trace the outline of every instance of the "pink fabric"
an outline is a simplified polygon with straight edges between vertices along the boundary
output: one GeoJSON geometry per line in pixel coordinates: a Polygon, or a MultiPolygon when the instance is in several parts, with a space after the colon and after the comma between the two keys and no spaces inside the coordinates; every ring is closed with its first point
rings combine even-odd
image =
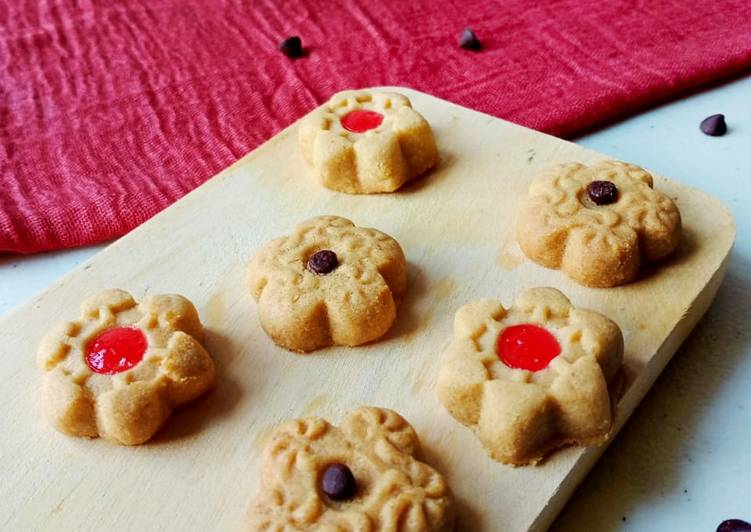
{"type": "Polygon", "coordinates": [[[751,22],[748,0],[521,0],[452,2],[448,0],[338,1],[321,0],[297,3],[268,0],[17,0],[0,4],[0,171],[0,251],[28,252],[86,244],[116,237],[135,227],[341,89],[389,84],[404,85],[540,130],[565,136],[719,77],[729,76],[751,66],[751,22]],[[276,51],[280,38],[298,33],[310,55],[291,61],[276,51]],[[460,50],[455,42],[465,26],[472,26],[486,48],[478,53],[460,50]]]}

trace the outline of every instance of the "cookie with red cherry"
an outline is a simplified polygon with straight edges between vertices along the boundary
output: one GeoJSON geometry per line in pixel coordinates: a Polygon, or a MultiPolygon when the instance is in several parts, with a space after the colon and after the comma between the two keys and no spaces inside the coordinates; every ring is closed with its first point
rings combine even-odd
{"type": "Polygon", "coordinates": [[[136,445],[149,440],[167,420],[174,408],[194,400],[212,387],[215,381],[215,367],[211,357],[202,345],[203,328],[196,310],[192,303],[181,295],[155,295],[146,297],[139,303],[126,291],[114,289],[104,291],[83,301],[79,319],[53,327],[43,338],[37,354],[37,364],[45,373],[43,388],[43,405],[46,416],[55,428],[68,435],[93,438],[100,436],[112,442],[125,445],[136,445]]]}
{"type": "Polygon", "coordinates": [[[408,181],[422,174],[435,165],[438,159],[438,153],[432,130],[426,119],[412,108],[410,100],[401,94],[389,92],[348,90],[335,94],[328,102],[313,112],[301,122],[299,129],[299,145],[304,158],[312,168],[315,178],[325,187],[345,193],[364,194],[395,191],[408,181]]]}
{"type": "Polygon", "coordinates": [[[567,444],[588,445],[606,442],[612,428],[612,386],[623,358],[623,336],[617,324],[597,312],[576,307],[558,290],[551,288],[532,288],[520,293],[508,310],[497,300],[485,299],[466,304],[455,315],[454,338],[443,358],[436,385],[438,398],[454,418],[473,429],[493,459],[513,465],[534,464],[542,459],[548,451],[567,444]]]}

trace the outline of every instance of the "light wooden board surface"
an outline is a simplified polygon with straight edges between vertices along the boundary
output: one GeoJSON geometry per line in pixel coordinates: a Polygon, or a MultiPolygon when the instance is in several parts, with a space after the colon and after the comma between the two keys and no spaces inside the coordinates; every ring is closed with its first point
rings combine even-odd
{"type": "Polygon", "coordinates": [[[351,196],[328,191],[310,180],[297,150],[295,124],[144,225],[112,245],[44,293],[0,321],[0,376],[2,383],[0,457],[5,465],[0,485],[0,530],[239,530],[250,500],[257,493],[260,453],[271,426],[289,418],[316,414],[337,423],[344,411],[361,404],[390,407],[407,417],[421,436],[424,460],[446,474],[459,502],[459,530],[536,530],[545,529],[605,448],[569,448],[555,454],[540,466],[513,469],[493,462],[470,431],[453,420],[439,404],[432,390],[442,352],[451,339],[453,313],[462,303],[481,297],[498,297],[508,304],[521,288],[554,285],[578,304],[607,314],[623,328],[626,344],[627,389],[618,406],[617,427],[622,425],[711,302],[722,279],[735,231],[729,211],[710,195],[658,176],[654,186],[676,198],[684,219],[684,239],[674,258],[633,284],[611,290],[580,287],[558,272],[541,268],[524,258],[514,240],[515,212],[535,171],[547,164],[572,161],[592,163],[607,156],[407,89],[401,89],[433,125],[443,160],[435,171],[393,195],[351,196]],[[33,360],[38,341],[51,322],[77,317],[79,301],[86,295],[108,287],[123,287],[139,298],[148,293],[180,292],[194,301],[207,328],[207,347],[216,360],[220,376],[216,391],[176,414],[152,442],[136,448],[116,447],[103,441],[68,438],[51,429],[41,415],[39,393],[42,377],[33,360]],[[409,287],[396,324],[382,341],[355,349],[333,348],[303,357],[276,348],[261,330],[246,284],[246,265],[251,256],[270,239],[286,233],[299,221],[319,214],[337,214],[390,233],[402,244],[409,262],[409,287]]]}

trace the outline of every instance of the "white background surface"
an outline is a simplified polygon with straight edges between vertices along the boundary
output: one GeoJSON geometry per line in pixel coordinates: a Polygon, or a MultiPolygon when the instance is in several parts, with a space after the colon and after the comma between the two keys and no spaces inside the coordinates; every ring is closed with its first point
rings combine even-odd
{"type": "MultiPolygon", "coordinates": [[[[575,140],[580,144],[642,166],[710,192],[727,204],[736,217],[738,236],[725,281],[712,308],[674,358],[630,420],[559,517],[553,529],[561,531],[655,530],[712,531],[726,518],[751,519],[751,79],[747,77],[645,112],[575,140]],[[706,115],[725,113],[729,128],[727,136],[714,138],[703,135],[697,126],[706,115]]],[[[99,251],[103,246],[28,256],[0,255],[0,314],[5,314],[99,251]]]]}

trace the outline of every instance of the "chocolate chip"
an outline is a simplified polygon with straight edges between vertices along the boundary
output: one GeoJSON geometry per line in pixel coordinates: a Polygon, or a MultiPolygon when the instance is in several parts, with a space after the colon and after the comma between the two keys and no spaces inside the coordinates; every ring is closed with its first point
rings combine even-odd
{"type": "Polygon", "coordinates": [[[290,58],[299,58],[303,56],[303,50],[301,40],[299,36],[292,36],[283,40],[279,45],[279,50],[283,53],[290,58]]]}
{"type": "Polygon", "coordinates": [[[332,250],[320,250],[312,255],[308,260],[307,266],[308,270],[314,273],[323,275],[332,272],[339,265],[337,256],[332,250]]]}
{"type": "Polygon", "coordinates": [[[353,497],[357,490],[357,483],[351,471],[346,465],[339,463],[335,463],[328,466],[323,474],[321,485],[322,490],[330,499],[338,501],[349,499],[353,497]]]}
{"type": "Polygon", "coordinates": [[[723,136],[727,131],[727,127],[724,115],[722,114],[716,114],[708,117],[703,120],[700,125],[700,130],[707,135],[712,136],[723,136]]]}
{"type": "Polygon", "coordinates": [[[618,191],[616,185],[609,181],[596,180],[598,181],[592,181],[587,187],[587,192],[590,199],[597,205],[606,205],[616,202],[618,198],[618,191]]]}
{"type": "Polygon", "coordinates": [[[751,523],[738,519],[730,519],[722,522],[717,528],[717,532],[751,532],[751,523]]]}
{"type": "Polygon", "coordinates": [[[459,39],[459,46],[466,50],[479,51],[482,47],[481,43],[475,34],[470,28],[466,28],[462,33],[459,39]]]}

